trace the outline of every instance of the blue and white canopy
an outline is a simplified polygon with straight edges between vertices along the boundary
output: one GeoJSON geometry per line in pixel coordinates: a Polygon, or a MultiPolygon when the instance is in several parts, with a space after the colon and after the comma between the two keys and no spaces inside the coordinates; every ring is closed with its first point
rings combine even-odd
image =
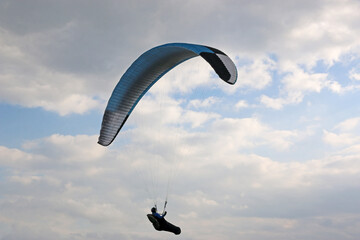
{"type": "Polygon", "coordinates": [[[223,52],[214,48],[201,45],[182,43],[170,43],[153,48],[142,54],[126,71],[116,86],[108,102],[103,118],[102,125],[98,142],[100,145],[107,146],[112,143],[136,105],[148,90],[165,74],[170,70],[179,64],[193,57],[200,56],[209,63],[222,80],[230,84],[235,84],[237,77],[237,72],[236,67],[232,60],[223,52]]]}

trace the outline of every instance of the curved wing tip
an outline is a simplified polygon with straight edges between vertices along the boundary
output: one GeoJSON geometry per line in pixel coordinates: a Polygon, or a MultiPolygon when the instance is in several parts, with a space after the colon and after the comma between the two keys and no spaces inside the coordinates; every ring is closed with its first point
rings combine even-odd
{"type": "Polygon", "coordinates": [[[220,78],[227,83],[231,85],[233,85],[237,82],[237,78],[236,76],[235,80],[230,80],[232,79],[226,78],[224,77],[219,75],[220,78]]]}
{"type": "Polygon", "coordinates": [[[105,144],[102,142],[98,141],[97,143],[100,145],[104,146],[108,146],[110,144],[105,144]]]}

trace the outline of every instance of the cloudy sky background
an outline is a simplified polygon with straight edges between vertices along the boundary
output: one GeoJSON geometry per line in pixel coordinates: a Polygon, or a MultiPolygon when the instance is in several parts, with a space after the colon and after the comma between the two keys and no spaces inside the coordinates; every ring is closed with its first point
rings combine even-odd
{"type": "Polygon", "coordinates": [[[170,239],[172,234],[155,232],[145,216],[152,204],[154,189],[163,194],[170,176],[168,220],[181,227],[183,232],[177,239],[282,240],[295,239],[354,240],[360,238],[360,103],[360,1],[210,1],[13,1],[1,0],[0,5],[0,240],[64,239],[170,239]],[[96,143],[105,106],[112,90],[123,73],[140,54],[151,48],[169,42],[187,42],[213,46],[227,53],[238,66],[238,83],[231,87],[218,78],[207,63],[200,58],[189,60],[164,76],[141,101],[114,143],[106,149],[96,143]],[[156,177],[160,188],[152,186],[151,177],[156,177]]]}

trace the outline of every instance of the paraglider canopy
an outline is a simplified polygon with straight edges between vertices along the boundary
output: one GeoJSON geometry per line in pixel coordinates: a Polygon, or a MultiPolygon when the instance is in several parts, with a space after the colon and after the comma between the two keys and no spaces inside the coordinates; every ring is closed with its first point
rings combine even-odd
{"type": "Polygon", "coordinates": [[[101,145],[106,146],[110,145],[117,135],[133,110],[139,101],[152,86],[165,74],[170,70],[179,64],[193,57],[200,56],[209,63],[221,79],[230,84],[235,84],[237,77],[237,73],[236,66],[228,56],[220,50],[210,47],[196,44],[178,43],[170,43],[153,48],[142,54],[127,70],[121,78],[114,90],[109,100],[104,114],[98,142],[101,145]]]}

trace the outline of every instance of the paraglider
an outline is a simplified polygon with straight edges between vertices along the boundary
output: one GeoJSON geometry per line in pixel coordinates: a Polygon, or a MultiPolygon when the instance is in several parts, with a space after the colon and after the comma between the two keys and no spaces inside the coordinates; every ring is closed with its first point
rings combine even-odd
{"type": "Polygon", "coordinates": [[[101,145],[106,146],[110,145],[117,135],[134,109],[137,104],[149,89],[165,74],[170,70],[179,64],[193,57],[200,56],[209,63],[222,80],[229,84],[235,84],[237,77],[237,73],[236,66],[226,54],[219,50],[214,48],[201,45],[182,43],[170,43],[153,48],[142,54],[127,70],[121,78],[114,90],[109,100],[104,114],[98,142],[101,145]]]}
{"type": "MultiPolygon", "coordinates": [[[[99,145],[108,146],[113,142],[137,104],[150,88],[165,74],[173,68],[185,61],[194,57],[200,56],[208,62],[221,79],[227,83],[233,85],[237,79],[237,73],[236,66],[228,56],[220,50],[210,47],[202,45],[183,43],[170,43],[155,47],[145,52],[137,59],[132,64],[123,75],[113,91],[108,103],[103,117],[102,124],[98,141],[99,145]]],[[[148,219],[153,225],[156,230],[172,232],[177,235],[181,233],[181,229],[165,220],[166,211],[165,210],[167,200],[166,200],[163,214],[159,214],[156,207],[152,208],[152,213],[147,215],[148,219]]]]}
{"type": "Polygon", "coordinates": [[[152,214],[147,214],[147,216],[149,220],[153,225],[154,228],[158,231],[166,231],[174,233],[175,235],[179,235],[181,233],[181,229],[165,220],[164,216],[168,213],[164,210],[163,214],[161,214],[157,213],[157,208],[155,207],[154,206],[151,210],[152,214]]]}

